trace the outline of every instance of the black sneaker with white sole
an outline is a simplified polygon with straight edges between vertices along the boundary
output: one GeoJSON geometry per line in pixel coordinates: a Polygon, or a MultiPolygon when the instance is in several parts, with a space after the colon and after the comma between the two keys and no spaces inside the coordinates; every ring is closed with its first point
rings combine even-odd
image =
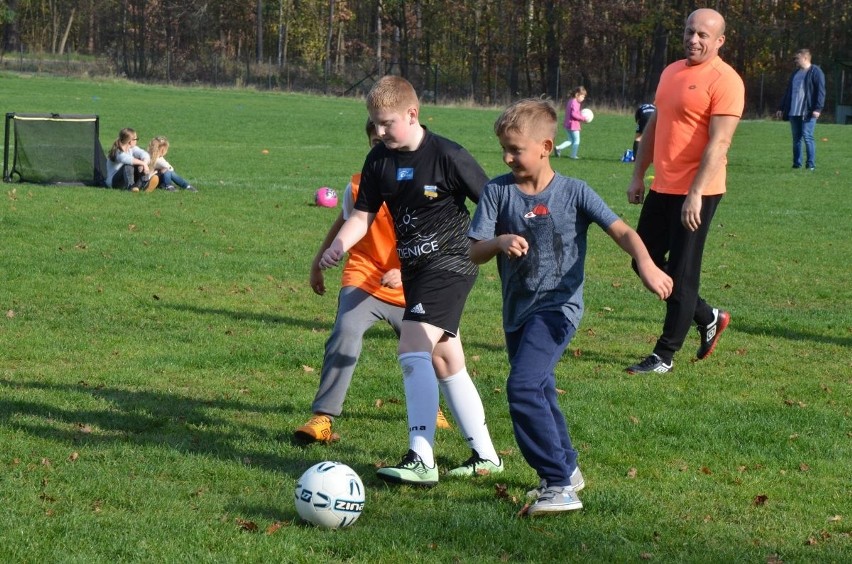
{"type": "Polygon", "coordinates": [[[666,373],[672,371],[673,367],[673,362],[666,363],[657,354],[653,353],[642,361],[625,369],[628,374],[651,373],[666,373]]]}

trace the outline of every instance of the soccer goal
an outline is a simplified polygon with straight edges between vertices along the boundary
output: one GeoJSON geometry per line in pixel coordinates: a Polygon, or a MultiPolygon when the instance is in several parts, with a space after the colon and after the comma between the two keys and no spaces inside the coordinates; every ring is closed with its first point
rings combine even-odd
{"type": "Polygon", "coordinates": [[[7,182],[23,182],[43,184],[69,184],[99,186],[105,186],[106,159],[99,139],[99,117],[95,115],[75,115],[6,113],[3,170],[3,179],[7,182]]]}

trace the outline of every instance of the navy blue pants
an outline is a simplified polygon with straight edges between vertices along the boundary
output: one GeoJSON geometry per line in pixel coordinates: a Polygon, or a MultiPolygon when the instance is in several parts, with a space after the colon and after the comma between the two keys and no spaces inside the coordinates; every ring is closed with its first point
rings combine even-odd
{"type": "Polygon", "coordinates": [[[707,325],[714,320],[712,309],[699,295],[700,277],[704,247],[711,222],[722,196],[702,196],[701,225],[696,232],[688,231],[681,222],[681,213],[686,196],[662,194],[651,190],[645,199],[636,230],[656,265],[664,271],[673,279],[674,285],[672,293],[666,301],[666,314],[662,333],[653,351],[665,361],[670,362],[675,354],[682,346],[692,324],[707,325]]]}
{"type": "Polygon", "coordinates": [[[510,368],[507,384],[507,394],[515,438],[526,461],[549,486],[569,486],[571,474],[577,466],[577,453],[571,442],[566,422],[558,403],[554,369],[577,329],[558,311],[544,311],[536,314],[518,330],[506,333],[506,339],[510,368]]]}

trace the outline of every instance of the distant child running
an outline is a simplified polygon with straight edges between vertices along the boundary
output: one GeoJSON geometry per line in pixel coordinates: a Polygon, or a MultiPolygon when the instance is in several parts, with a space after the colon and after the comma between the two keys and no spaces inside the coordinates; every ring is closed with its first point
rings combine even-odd
{"type": "Polygon", "coordinates": [[[637,125],[636,126],[632,151],[633,159],[635,162],[635,157],[638,152],[638,146],[645,128],[647,124],[656,111],[655,105],[651,103],[643,103],[635,110],[634,118],[637,125]]]}
{"type": "Polygon", "coordinates": [[[473,452],[468,460],[448,473],[453,477],[502,472],[504,465],[495,450],[487,427],[481,398],[467,371],[458,327],[465,302],[479,271],[469,258],[470,241],[465,237],[471,219],[465,204],[466,197],[476,202],[488,176],[464,148],[425,129],[419,122],[419,101],[411,83],[397,76],[384,76],[373,86],[367,97],[367,110],[383,142],[372,149],[362,169],[361,184],[354,210],[320,260],[321,268],[336,267],[346,251],[362,238],[385,202],[394,221],[406,305],[398,350],[402,370],[408,416],[409,448],[399,464],[378,469],[378,477],[388,482],[432,486],[440,479],[433,452],[439,386],[461,431],[473,452]]]}
{"type": "Polygon", "coordinates": [[[151,166],[159,178],[160,188],[169,191],[175,191],[177,186],[189,192],[197,192],[197,190],[177,173],[169,162],[164,159],[169,149],[169,142],[167,138],[163,136],[156,136],[150,142],[148,152],[150,154],[151,166]]]}
{"type": "Polygon", "coordinates": [[[572,149],[570,159],[578,159],[578,153],[580,142],[580,136],[581,124],[587,121],[581,112],[581,105],[587,95],[586,89],[582,86],[578,86],[571,92],[571,96],[566,106],[565,115],[563,124],[568,136],[566,141],[555,147],[554,151],[557,157],[560,157],[563,150],[570,146],[572,149]]]}
{"type": "MultiPolygon", "coordinates": [[[[328,442],[333,440],[332,426],[334,417],[339,416],[361,352],[365,332],[377,322],[386,321],[399,337],[401,331],[404,309],[404,300],[399,260],[396,253],[393,222],[385,204],[377,214],[366,236],[351,248],[343,270],[335,323],[326,342],[319,386],[312,405],[313,414],[307,422],[295,430],[294,435],[299,443],[328,442]]],[[[324,275],[319,265],[320,259],[352,212],[359,189],[361,173],[353,175],[344,193],[341,212],[329,229],[311,266],[310,286],[317,295],[324,295],[326,290],[324,275]]],[[[381,143],[374,124],[367,120],[366,131],[371,147],[381,143]]],[[[439,410],[437,424],[439,428],[449,428],[449,424],[439,410]]]]}
{"type": "Polygon", "coordinates": [[[581,509],[582,505],[577,493],[585,484],[558,400],[554,369],[578,327],[583,313],[584,264],[587,246],[587,230],[592,223],[599,225],[621,248],[636,260],[643,284],[663,300],[671,293],[672,279],[655,266],[637,234],[621,220],[585,182],[554,173],[549,160],[557,127],[557,113],[549,101],[528,98],[509,106],[493,126],[503,150],[503,160],[513,172],[491,180],[484,189],[468,233],[472,240],[471,259],[481,265],[496,257],[502,285],[503,301],[503,322],[510,368],[506,389],[515,438],[524,457],[539,475],[541,485],[527,494],[536,501],[527,509],[530,516],[581,509]]]}

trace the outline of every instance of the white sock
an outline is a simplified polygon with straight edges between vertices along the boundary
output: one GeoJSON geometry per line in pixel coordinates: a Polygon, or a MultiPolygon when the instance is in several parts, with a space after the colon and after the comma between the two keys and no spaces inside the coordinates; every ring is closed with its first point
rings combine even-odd
{"type": "Polygon", "coordinates": [[[403,381],[405,393],[409,433],[409,448],[418,454],[426,466],[431,467],[435,465],[433,449],[439,398],[438,387],[430,353],[425,352],[401,353],[398,358],[403,371],[403,381]]]}
{"type": "Polygon", "coordinates": [[[446,378],[438,380],[441,391],[453,416],[459,427],[463,437],[468,443],[471,449],[475,450],[479,456],[495,463],[499,463],[499,457],[494,448],[485,419],[485,413],[481,398],[465,367],[464,368],[457,373],[446,378]]]}

